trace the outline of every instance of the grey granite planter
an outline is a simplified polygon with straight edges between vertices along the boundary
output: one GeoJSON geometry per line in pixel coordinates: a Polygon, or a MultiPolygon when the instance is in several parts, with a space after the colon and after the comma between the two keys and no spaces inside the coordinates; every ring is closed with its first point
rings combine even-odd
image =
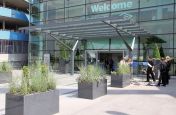
{"type": "Polygon", "coordinates": [[[12,78],[12,72],[0,72],[0,84],[3,83],[7,83],[11,82],[12,78]]]}
{"type": "Polygon", "coordinates": [[[130,81],[131,75],[129,74],[120,75],[116,75],[112,74],[111,77],[111,86],[113,87],[117,87],[122,88],[127,86],[130,85],[130,81]]]}
{"type": "Polygon", "coordinates": [[[98,82],[88,83],[83,83],[85,82],[78,83],[78,97],[83,98],[90,99],[94,99],[107,94],[107,79],[104,79],[98,82]]]}
{"type": "Polygon", "coordinates": [[[59,91],[57,90],[51,90],[51,91],[39,93],[37,93],[29,95],[22,96],[20,95],[15,95],[7,93],[6,96],[6,102],[5,115],[52,115],[59,112],[59,91]]]}

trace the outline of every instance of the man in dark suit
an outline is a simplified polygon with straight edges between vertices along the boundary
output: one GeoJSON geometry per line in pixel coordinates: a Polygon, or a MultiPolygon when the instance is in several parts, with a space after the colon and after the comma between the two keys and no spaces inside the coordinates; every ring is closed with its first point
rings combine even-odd
{"type": "Polygon", "coordinates": [[[159,67],[160,71],[160,75],[159,79],[158,86],[160,86],[162,80],[163,87],[164,86],[166,86],[167,82],[167,66],[166,61],[167,63],[166,59],[162,58],[161,57],[161,62],[159,67]]]}
{"type": "Polygon", "coordinates": [[[149,78],[150,76],[148,75],[151,75],[152,78],[155,83],[154,72],[153,74],[154,66],[153,60],[149,55],[148,59],[148,63],[147,72],[147,82],[149,82],[149,78]]]}

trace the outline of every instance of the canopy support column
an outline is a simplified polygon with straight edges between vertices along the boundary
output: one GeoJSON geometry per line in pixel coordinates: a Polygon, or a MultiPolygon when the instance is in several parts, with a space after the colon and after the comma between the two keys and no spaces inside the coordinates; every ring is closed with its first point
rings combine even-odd
{"type": "MultiPolygon", "coordinates": [[[[104,23],[108,25],[115,29],[116,32],[120,36],[121,40],[124,42],[129,51],[132,51],[132,49],[129,44],[126,42],[126,40],[122,37],[122,35],[120,34],[119,29],[117,28],[117,25],[115,26],[105,21],[102,21],[104,23]]],[[[126,32],[127,34],[130,34],[130,33],[126,32]]],[[[125,31],[124,32],[125,32],[125,31]]]]}
{"type": "Polygon", "coordinates": [[[63,45],[70,50],[72,49],[64,43],[59,39],[57,37],[50,33],[49,35],[57,41],[63,45]]]}
{"type": "Polygon", "coordinates": [[[87,51],[85,49],[85,61],[84,59],[85,63],[84,61],[85,66],[84,64],[85,68],[87,65],[87,51]]]}
{"type": "Polygon", "coordinates": [[[71,50],[71,75],[74,75],[74,62],[75,50],[79,42],[79,40],[76,41],[72,49],[64,43],[61,41],[59,40],[61,39],[59,39],[55,36],[50,33],[49,35],[60,43],[66,47],[71,50]]]}
{"type": "Polygon", "coordinates": [[[71,75],[74,75],[74,51],[72,51],[71,56],[71,75]]]}
{"type": "Polygon", "coordinates": [[[71,60],[71,75],[74,75],[74,62],[75,50],[79,42],[79,40],[77,40],[74,45],[72,49],[71,60]]]}

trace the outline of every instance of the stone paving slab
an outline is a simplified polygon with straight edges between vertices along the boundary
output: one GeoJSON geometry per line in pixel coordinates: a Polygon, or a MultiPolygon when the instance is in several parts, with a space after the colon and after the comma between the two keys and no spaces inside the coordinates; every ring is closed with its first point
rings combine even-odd
{"type": "Polygon", "coordinates": [[[176,79],[172,79],[170,85],[166,87],[161,87],[149,86],[145,84],[147,83],[141,83],[140,87],[139,85],[131,84],[131,85],[127,87],[122,89],[120,88],[116,88],[108,87],[108,95],[92,100],[77,98],[77,92],[74,92],[70,94],[62,95],[60,97],[61,102],[60,103],[61,108],[60,109],[60,113],[56,114],[57,115],[109,115],[175,115],[176,113],[176,91],[174,86],[176,86],[176,79]]]}
{"type": "MultiPolygon", "coordinates": [[[[56,74],[55,76],[57,79],[58,86],[56,87],[60,89],[60,112],[54,115],[176,115],[176,79],[171,79],[170,84],[166,87],[162,87],[150,86],[145,82],[141,82],[141,79],[136,78],[132,80],[132,82],[130,86],[123,88],[118,88],[108,87],[108,95],[98,98],[94,100],[82,99],[77,97],[77,84],[75,79],[79,76],[78,74],[73,77],[74,76],[66,75],[58,75],[56,74]]],[[[4,112],[5,104],[5,94],[8,90],[8,84],[0,84],[0,115],[4,115],[5,111],[4,112]]]]}

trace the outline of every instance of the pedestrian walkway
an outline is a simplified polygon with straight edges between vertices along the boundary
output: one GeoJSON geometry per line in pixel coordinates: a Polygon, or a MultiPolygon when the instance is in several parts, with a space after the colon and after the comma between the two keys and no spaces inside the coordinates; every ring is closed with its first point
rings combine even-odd
{"type": "MultiPolygon", "coordinates": [[[[132,84],[128,87],[124,88],[116,88],[108,87],[108,95],[98,98],[94,100],[82,99],[77,97],[77,93],[76,86],[73,87],[69,86],[66,87],[70,90],[74,90],[71,93],[63,95],[60,96],[60,111],[57,115],[91,115],[89,114],[96,115],[175,115],[176,111],[176,79],[171,79],[170,85],[166,87],[162,87],[150,86],[143,82],[139,82],[139,84],[132,84]]],[[[60,87],[62,91],[62,89],[64,87],[60,87]]]]}
{"type": "MultiPolygon", "coordinates": [[[[145,82],[141,82],[141,80],[137,79],[133,79],[131,85],[127,87],[123,88],[114,88],[109,86],[108,89],[108,94],[99,98],[92,100],[85,99],[79,98],[77,96],[77,85],[76,78],[80,75],[78,74],[74,74],[76,75],[72,76],[68,74],[54,74],[57,79],[57,87],[60,91],[60,112],[54,115],[110,115],[175,115],[176,111],[176,79],[174,78],[171,79],[170,83],[167,87],[163,87],[149,86],[145,82]]],[[[4,115],[5,111],[4,112],[5,104],[5,94],[8,90],[8,84],[1,84],[0,87],[0,115],[4,115]]]]}

